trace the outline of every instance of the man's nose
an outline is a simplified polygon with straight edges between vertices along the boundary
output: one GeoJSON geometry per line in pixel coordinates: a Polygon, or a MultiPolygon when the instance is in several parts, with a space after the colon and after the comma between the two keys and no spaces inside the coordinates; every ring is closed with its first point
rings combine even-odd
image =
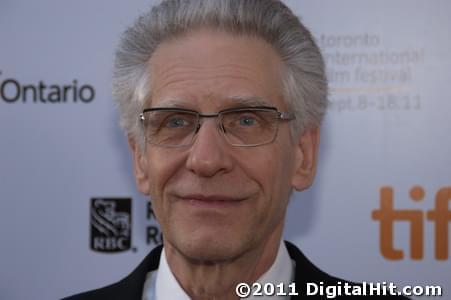
{"type": "Polygon", "coordinates": [[[190,149],[186,165],[189,170],[202,177],[211,177],[219,173],[225,173],[231,170],[233,162],[229,152],[231,147],[227,142],[217,123],[217,119],[212,119],[204,119],[194,139],[194,141],[190,149]]]}

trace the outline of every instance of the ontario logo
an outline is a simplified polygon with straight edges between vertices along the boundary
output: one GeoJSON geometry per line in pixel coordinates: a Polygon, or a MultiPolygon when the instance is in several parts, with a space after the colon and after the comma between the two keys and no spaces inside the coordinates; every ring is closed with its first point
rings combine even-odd
{"type": "Polygon", "coordinates": [[[94,86],[87,84],[79,84],[78,80],[73,79],[71,83],[67,83],[62,85],[54,82],[48,83],[42,79],[37,82],[27,83],[22,83],[19,79],[10,77],[4,78],[2,70],[0,70],[0,99],[9,104],[16,103],[45,103],[50,104],[73,103],[90,103],[95,99],[96,93],[94,86]]]}
{"type": "Polygon", "coordinates": [[[131,248],[131,226],[132,228],[131,198],[91,198],[90,220],[91,222],[90,231],[90,246],[93,251],[112,253],[126,251],[131,248]]]}

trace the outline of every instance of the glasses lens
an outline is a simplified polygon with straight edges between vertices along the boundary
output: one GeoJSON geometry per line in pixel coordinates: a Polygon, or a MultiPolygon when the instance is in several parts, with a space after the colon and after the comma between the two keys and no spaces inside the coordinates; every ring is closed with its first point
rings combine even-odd
{"type": "Polygon", "coordinates": [[[173,111],[169,110],[165,111],[149,111],[144,113],[144,127],[146,139],[150,144],[172,147],[170,146],[180,146],[189,145],[192,141],[198,121],[197,114],[188,112],[173,111]]]}
{"type": "Polygon", "coordinates": [[[277,132],[278,112],[273,110],[255,109],[248,109],[244,110],[233,111],[221,113],[221,122],[224,129],[224,132],[227,139],[232,145],[243,146],[251,146],[269,143],[273,141],[277,132]]]}

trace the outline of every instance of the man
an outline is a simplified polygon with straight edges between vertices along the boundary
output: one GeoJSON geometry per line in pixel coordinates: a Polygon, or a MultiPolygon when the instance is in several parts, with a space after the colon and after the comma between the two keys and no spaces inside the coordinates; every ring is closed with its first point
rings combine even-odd
{"type": "Polygon", "coordinates": [[[282,286],[286,296],[278,289],[277,299],[295,299],[303,297],[308,282],[336,285],[346,282],[330,276],[315,267],[291,244],[282,242],[285,215],[292,190],[302,191],[311,185],[315,175],[320,134],[319,125],[326,109],[327,85],[322,57],[309,32],[283,3],[275,0],[168,0],[155,7],[125,32],[117,53],[114,77],[114,93],[118,101],[122,125],[127,133],[134,160],[134,171],[138,189],[150,198],[164,237],[163,247],[154,250],[130,276],[111,286],[71,297],[76,299],[237,299],[241,296],[236,287],[241,283],[252,285],[271,283],[282,286]],[[288,285],[295,282],[295,290],[288,285]]]}

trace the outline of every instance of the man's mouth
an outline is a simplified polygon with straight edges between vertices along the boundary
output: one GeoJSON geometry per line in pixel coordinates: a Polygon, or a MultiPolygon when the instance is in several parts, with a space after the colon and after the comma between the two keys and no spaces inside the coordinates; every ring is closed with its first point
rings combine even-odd
{"type": "Polygon", "coordinates": [[[217,194],[208,195],[202,194],[188,194],[184,195],[178,196],[178,199],[195,206],[204,207],[208,208],[209,207],[227,207],[239,205],[246,198],[233,196],[217,194]]]}

